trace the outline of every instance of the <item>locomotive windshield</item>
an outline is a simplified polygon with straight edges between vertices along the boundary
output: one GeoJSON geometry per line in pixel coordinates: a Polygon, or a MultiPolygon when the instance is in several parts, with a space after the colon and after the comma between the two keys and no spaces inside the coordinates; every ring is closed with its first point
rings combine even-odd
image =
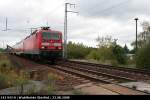
{"type": "Polygon", "coordinates": [[[57,33],[44,32],[42,34],[42,38],[45,39],[52,39],[56,40],[60,39],[60,35],[57,33]]]}

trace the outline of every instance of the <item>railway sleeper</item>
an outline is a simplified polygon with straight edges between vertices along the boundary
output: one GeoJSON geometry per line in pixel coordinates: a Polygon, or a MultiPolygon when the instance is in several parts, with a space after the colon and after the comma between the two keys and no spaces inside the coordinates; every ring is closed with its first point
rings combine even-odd
{"type": "Polygon", "coordinates": [[[108,69],[114,69],[112,70],[116,69],[114,70],[124,71],[137,73],[146,74],[149,76],[150,75],[150,71],[144,69],[132,68],[118,67],[117,67],[110,65],[98,64],[86,62],[72,61],[68,60],[68,62],[81,64],[84,65],[89,65],[98,67],[103,68],[101,67],[105,68],[104,67],[108,69]]]}
{"type": "Polygon", "coordinates": [[[130,78],[119,76],[114,75],[110,74],[106,73],[108,74],[102,72],[98,72],[94,70],[81,68],[77,67],[76,67],[65,65],[64,68],[66,66],[74,69],[86,71],[90,73],[96,73],[100,76],[103,75],[111,77],[116,78],[122,79],[130,81],[137,81],[135,80],[130,78]]]}
{"type": "Polygon", "coordinates": [[[102,80],[102,79],[98,77],[94,77],[93,75],[84,73],[76,70],[68,69],[70,68],[66,68],[62,67],[64,68],[60,67],[56,66],[58,67],[54,67],[57,68],[61,70],[63,70],[68,72],[73,73],[77,75],[79,75],[83,77],[88,78],[91,80],[95,81],[99,82],[98,81],[109,84],[113,82],[111,82],[106,80],[102,80]]]}
{"type": "MultiPolygon", "coordinates": [[[[109,80],[109,78],[107,77],[100,76],[95,74],[95,76],[93,73],[93,77],[97,78],[101,78],[101,80],[109,80]]],[[[115,83],[118,82],[120,81],[115,81],[115,83]]],[[[114,81],[109,81],[112,82],[114,81]]],[[[87,71],[86,73],[88,73],[87,71]]]]}

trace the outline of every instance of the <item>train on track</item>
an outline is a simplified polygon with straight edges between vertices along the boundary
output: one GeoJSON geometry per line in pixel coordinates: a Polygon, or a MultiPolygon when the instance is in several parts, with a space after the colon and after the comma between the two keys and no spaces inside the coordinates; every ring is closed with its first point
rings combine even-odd
{"type": "Polygon", "coordinates": [[[40,27],[42,28],[38,29],[31,33],[31,34],[21,41],[17,43],[13,46],[12,47],[13,49],[11,51],[12,54],[19,55],[32,58],[33,59],[39,60],[41,59],[45,59],[53,61],[57,59],[61,59],[62,57],[63,48],[62,37],[62,32],[58,31],[51,30],[49,27],[40,27]]]}

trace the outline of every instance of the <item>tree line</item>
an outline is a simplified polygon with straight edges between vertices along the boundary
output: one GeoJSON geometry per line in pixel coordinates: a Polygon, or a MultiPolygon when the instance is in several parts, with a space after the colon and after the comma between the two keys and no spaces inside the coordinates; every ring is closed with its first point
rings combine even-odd
{"type": "Polygon", "coordinates": [[[73,59],[91,59],[96,60],[102,62],[108,62],[113,63],[126,64],[127,62],[127,58],[126,53],[130,52],[127,46],[122,47],[116,43],[117,42],[110,37],[108,36],[106,37],[98,37],[96,40],[98,44],[97,47],[99,48],[94,48],[86,46],[81,43],[74,43],[70,41],[68,44],[68,58],[73,59]]]}

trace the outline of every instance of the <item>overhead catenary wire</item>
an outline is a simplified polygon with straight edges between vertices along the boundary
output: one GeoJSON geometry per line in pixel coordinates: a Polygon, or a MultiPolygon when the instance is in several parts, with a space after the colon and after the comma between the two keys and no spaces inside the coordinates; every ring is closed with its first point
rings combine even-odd
{"type": "MultiPolygon", "coordinates": [[[[125,4],[130,1],[132,0],[127,0],[120,2],[110,6],[110,7],[105,8],[99,11],[92,12],[95,13],[99,13],[104,14],[102,13],[107,13],[108,11],[123,5],[124,4],[125,4]]],[[[94,9],[94,8],[93,7],[93,9],[94,9]]]]}
{"type": "Polygon", "coordinates": [[[111,9],[116,8],[132,0],[125,0],[127,1],[120,2],[116,4],[111,6],[111,7],[106,8],[100,11],[96,11],[102,13],[105,11],[107,11],[111,9]]]}
{"type": "MultiPolygon", "coordinates": [[[[47,15],[46,14],[46,18],[51,16],[54,15],[55,15],[56,12],[63,6],[66,1],[67,0],[63,0],[62,2],[50,11],[49,11],[47,15]],[[52,14],[50,16],[48,14],[52,14]]],[[[48,19],[45,20],[47,20],[46,23],[47,24],[48,23],[48,19]]]]}
{"type": "Polygon", "coordinates": [[[106,0],[104,0],[100,2],[95,4],[93,8],[93,6],[87,9],[84,10],[86,11],[90,10],[93,9],[91,10],[97,9],[95,8],[101,4],[106,3],[106,0]]]}

